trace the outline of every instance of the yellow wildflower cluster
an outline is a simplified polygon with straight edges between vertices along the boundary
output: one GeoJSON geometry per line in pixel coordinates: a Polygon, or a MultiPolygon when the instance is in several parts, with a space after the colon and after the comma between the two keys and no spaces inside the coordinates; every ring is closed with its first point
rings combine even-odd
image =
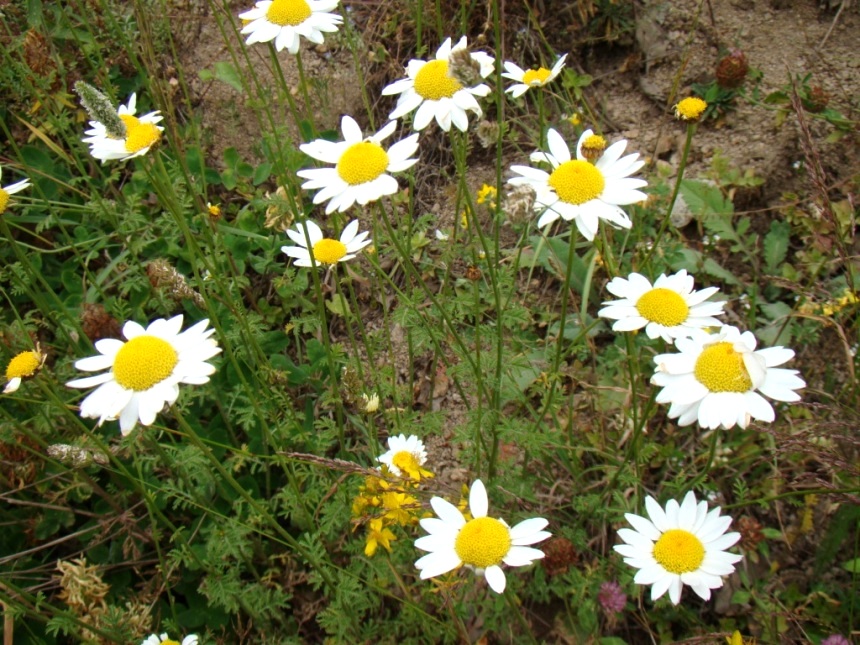
{"type": "MultiPolygon", "coordinates": [[[[395,526],[415,526],[422,515],[421,503],[412,493],[419,487],[420,477],[413,477],[405,472],[399,477],[394,475],[385,464],[380,470],[380,476],[367,476],[352,505],[352,513],[357,523],[367,523],[365,555],[372,557],[380,546],[390,553],[392,543],[396,538],[390,527],[395,526]]],[[[421,471],[425,478],[434,476],[422,468],[421,471]]]]}
{"type": "Polygon", "coordinates": [[[800,313],[811,314],[815,314],[827,317],[832,317],[847,307],[856,304],[860,301],[855,293],[846,289],[841,297],[821,303],[806,302],[799,307],[800,313]]]}
{"type": "Polygon", "coordinates": [[[476,200],[478,204],[487,204],[490,209],[495,209],[497,197],[497,189],[494,187],[484,183],[478,191],[476,200]]]}
{"type": "Polygon", "coordinates": [[[367,476],[352,505],[352,513],[357,524],[367,523],[365,555],[372,558],[380,545],[390,553],[390,543],[397,538],[391,528],[395,526],[415,526],[422,515],[422,508],[415,494],[422,481],[434,477],[433,473],[423,467],[427,459],[425,447],[417,436],[389,436],[388,443],[389,451],[377,458],[381,464],[378,475],[367,476]]]}

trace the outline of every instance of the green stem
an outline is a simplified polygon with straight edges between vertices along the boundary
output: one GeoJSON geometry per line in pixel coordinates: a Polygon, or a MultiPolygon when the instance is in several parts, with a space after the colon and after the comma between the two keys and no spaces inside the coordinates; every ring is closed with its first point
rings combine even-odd
{"type": "Polygon", "coordinates": [[[686,139],[679,166],[676,180],[666,213],[657,235],[654,240],[652,245],[642,264],[643,267],[648,266],[654,253],[659,246],[663,236],[667,230],[671,220],[671,216],[680,188],[682,182],[693,137],[697,127],[697,122],[689,122],[687,126],[686,139]]]}

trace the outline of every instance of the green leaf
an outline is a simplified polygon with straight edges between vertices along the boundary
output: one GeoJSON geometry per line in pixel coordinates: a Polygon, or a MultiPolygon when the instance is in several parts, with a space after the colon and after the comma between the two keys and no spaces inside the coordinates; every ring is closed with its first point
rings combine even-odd
{"type": "Polygon", "coordinates": [[[346,316],[350,314],[350,310],[349,305],[345,297],[341,294],[335,294],[333,298],[325,303],[328,310],[335,315],[346,316]]]}
{"type": "Polygon", "coordinates": [[[685,201],[693,213],[699,215],[717,214],[724,215],[733,213],[733,203],[724,197],[722,191],[717,187],[697,180],[682,180],[680,190],[685,201]]]}
{"type": "Polygon", "coordinates": [[[779,266],[785,259],[789,245],[790,231],[790,224],[775,219],[771,224],[770,229],[763,241],[765,264],[767,272],[771,274],[777,274],[779,266]]]}
{"type": "Polygon", "coordinates": [[[729,271],[721,266],[721,265],[712,258],[706,258],[703,265],[703,269],[705,272],[713,277],[719,278],[728,284],[736,285],[740,284],[739,280],[729,271]]]}
{"type": "Polygon", "coordinates": [[[233,65],[228,62],[222,61],[214,64],[214,72],[215,78],[229,85],[239,93],[244,93],[244,91],[241,76],[233,65]]]}
{"type": "Polygon", "coordinates": [[[272,164],[268,162],[264,162],[257,166],[254,172],[252,180],[253,185],[257,186],[266,181],[271,174],[272,168],[272,164]]]}
{"type": "Polygon", "coordinates": [[[860,558],[856,558],[846,562],[842,564],[842,568],[851,573],[860,573],[860,558]]]}

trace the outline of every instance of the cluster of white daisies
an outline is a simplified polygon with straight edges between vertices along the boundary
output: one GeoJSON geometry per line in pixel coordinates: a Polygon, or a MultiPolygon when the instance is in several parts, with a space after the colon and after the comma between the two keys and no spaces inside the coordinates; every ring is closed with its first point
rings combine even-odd
{"type": "MultiPolygon", "coordinates": [[[[747,426],[751,420],[773,421],[775,411],[763,395],[778,401],[798,401],[797,389],[806,386],[795,370],[777,368],[792,358],[795,352],[781,347],[757,350],[754,335],[719,323],[724,303],[709,300],[717,288],[694,291],[693,278],[683,270],[671,276],[661,275],[653,284],[639,273],[613,279],[606,288],[620,299],[606,302],[598,315],[614,320],[614,331],[644,330],[649,337],[673,343],[679,352],[658,354],[652,382],[662,388],[656,401],[670,404],[669,415],[683,426],[696,422],[704,428],[747,426]]],[[[405,77],[384,88],[383,95],[400,95],[387,125],[367,138],[355,120],[345,115],[340,123],[344,141],[317,140],[300,146],[305,154],[332,167],[300,170],[304,189],[315,190],[314,204],[327,203],[326,214],[370,203],[400,190],[392,175],[417,164],[418,132],[387,147],[383,143],[397,130],[397,120],[414,112],[411,126],[420,132],[434,120],[444,130],[468,128],[468,113],[483,114],[478,100],[491,93],[484,80],[494,71],[494,59],[482,52],[468,52],[465,36],[455,45],[447,38],[430,61],[410,60],[405,77]],[[466,60],[475,72],[472,85],[450,72],[455,59],[466,60]]],[[[129,320],[122,329],[125,340],[106,339],[96,342],[97,355],[77,361],[77,369],[100,373],[68,382],[70,388],[96,388],[79,405],[82,417],[118,421],[124,435],[138,423],[151,425],[159,412],[176,401],[180,384],[205,384],[216,368],[207,361],[221,352],[206,319],[182,332],[182,315],[154,321],[146,328],[129,320]]],[[[550,172],[529,166],[512,166],[511,186],[530,185],[536,192],[534,208],[540,212],[539,228],[561,219],[574,222],[584,238],[593,240],[601,219],[621,228],[631,228],[631,220],[621,207],[643,201],[645,181],[631,176],[645,163],[634,154],[623,156],[626,140],[611,145],[588,129],[579,139],[574,156],[562,136],[551,128],[546,134],[547,150],[533,153],[530,161],[547,165],[550,172]]],[[[626,515],[633,528],[618,531],[624,544],[615,547],[628,564],[639,569],[634,582],[652,586],[652,599],[667,593],[678,604],[684,583],[706,601],[741,557],[726,552],[741,536],[726,532],[732,520],[688,493],[680,504],[672,499],[663,508],[650,496],[644,501],[649,516],[626,515]]],[[[423,580],[466,566],[482,573],[491,589],[501,594],[507,584],[501,565],[523,567],[545,555],[533,545],[549,537],[545,518],[526,519],[511,527],[503,520],[490,517],[485,484],[475,479],[469,493],[469,518],[448,501],[435,496],[430,503],[437,516],[419,522],[428,533],[414,544],[427,553],[415,563],[423,580]]],[[[336,31],[343,19],[332,12],[339,0],[264,0],[242,15],[248,44],[273,41],[276,49],[298,53],[300,37],[319,44],[325,33],[336,31]]],[[[100,121],[91,121],[85,140],[98,160],[122,160],[146,154],[162,134],[157,111],[136,118],[136,95],[116,110],[125,132],[110,132],[100,121]]],[[[347,261],[372,242],[353,219],[337,239],[327,238],[317,224],[309,220],[286,232],[295,245],[281,249],[299,266],[312,267],[347,261]]],[[[516,98],[555,79],[565,64],[562,55],[551,69],[524,70],[507,61],[502,76],[515,82],[506,91],[516,98]]],[[[7,391],[12,391],[38,368],[40,353],[15,358],[7,371],[7,391]]],[[[381,458],[395,472],[398,453],[406,451],[419,466],[427,460],[426,449],[417,437],[410,437],[403,450],[392,450],[381,458]]],[[[28,186],[26,179],[0,190],[0,213],[4,211],[10,195],[28,186]]],[[[152,635],[144,645],[174,641],[152,635]]],[[[192,635],[182,645],[193,645],[197,639],[192,635]]]]}
{"type": "MultiPolygon", "coordinates": [[[[624,515],[633,528],[622,528],[617,533],[624,543],[614,547],[629,565],[639,570],[634,577],[634,583],[651,586],[651,597],[655,601],[668,591],[672,604],[679,604],[683,585],[689,585],[703,600],[710,600],[711,590],[722,587],[724,577],[732,573],[741,556],[726,551],[742,537],[736,532],[727,533],[732,519],[722,515],[719,507],[709,510],[707,502],[697,501],[694,493],[689,491],[680,504],[672,499],[663,508],[650,495],[644,499],[648,517],[631,514],[624,515]]],[[[483,575],[489,587],[498,594],[506,589],[506,578],[502,565],[509,567],[527,566],[544,557],[544,552],[533,546],[552,536],[545,529],[549,522],[543,518],[531,518],[520,521],[512,527],[503,519],[490,516],[487,492],[482,480],[474,480],[469,491],[467,515],[452,503],[440,497],[433,497],[430,502],[436,516],[420,519],[420,525],[428,534],[414,541],[417,548],[428,553],[415,561],[421,579],[433,578],[464,567],[483,575]]],[[[413,435],[407,438],[402,436],[389,438],[389,451],[378,459],[392,470],[395,463],[411,463],[418,469],[427,462],[427,452],[422,441],[413,435]]]]}

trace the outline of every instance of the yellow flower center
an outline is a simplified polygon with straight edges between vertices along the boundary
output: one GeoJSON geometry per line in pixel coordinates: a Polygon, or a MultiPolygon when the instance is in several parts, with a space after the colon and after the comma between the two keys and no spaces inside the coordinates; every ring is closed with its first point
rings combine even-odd
{"type": "Polygon", "coordinates": [[[161,641],[160,645],[181,645],[178,641],[170,639],[166,639],[166,640],[161,641]]]}
{"type": "Polygon", "coordinates": [[[605,180],[601,172],[589,162],[580,160],[572,160],[559,165],[552,173],[549,178],[548,183],[556,192],[561,200],[574,205],[581,205],[598,197],[602,194],[605,184],[605,180]]]}
{"type": "Polygon", "coordinates": [[[347,254],[347,247],[340,241],[328,238],[324,238],[313,245],[312,250],[314,259],[319,263],[326,264],[335,264],[347,254]]]}
{"type": "Polygon", "coordinates": [[[681,296],[675,291],[664,288],[654,288],[642,295],[637,302],[635,306],[640,315],[649,321],[658,323],[667,327],[673,327],[685,321],[689,313],[689,307],[681,296]]]}
{"type": "Polygon", "coordinates": [[[135,153],[156,143],[160,138],[161,132],[155,124],[149,123],[141,123],[139,119],[130,115],[119,115],[126,127],[125,147],[127,152],[131,153],[135,153]]]}
{"type": "Polygon", "coordinates": [[[704,545],[697,536],[685,530],[679,529],[670,529],[663,533],[654,545],[653,556],[660,565],[670,573],[679,574],[692,572],[698,569],[704,559],[705,553],[704,545]]]}
{"type": "Polygon", "coordinates": [[[418,462],[417,458],[411,453],[407,451],[400,451],[393,456],[392,460],[392,464],[402,472],[411,475],[418,472],[420,464],[418,462]]]}
{"type": "Polygon", "coordinates": [[[510,530],[500,520],[486,517],[469,520],[460,530],[455,541],[455,551],[462,562],[482,569],[499,564],[504,556],[508,554],[511,546],[510,530]]]}
{"type": "Polygon", "coordinates": [[[341,156],[336,167],[338,175],[348,184],[352,186],[372,181],[381,175],[388,168],[389,160],[387,152],[379,145],[373,142],[366,141],[351,145],[341,156]]]}
{"type": "Polygon", "coordinates": [[[4,213],[6,209],[10,196],[8,192],[4,189],[0,187],[0,214],[4,213]]]}
{"type": "Polygon", "coordinates": [[[149,335],[142,335],[134,338],[125,343],[115,356],[113,367],[114,378],[121,387],[135,391],[145,391],[170,376],[178,361],[178,354],[172,345],[163,339],[149,335]]]}
{"type": "Polygon", "coordinates": [[[547,69],[542,67],[536,70],[529,70],[524,73],[522,83],[529,85],[537,84],[542,85],[546,82],[551,72],[547,69]]]}
{"type": "Polygon", "coordinates": [[[752,381],[745,366],[742,354],[734,350],[732,343],[724,341],[716,343],[705,348],[697,359],[694,370],[695,378],[712,392],[746,392],[752,389],[752,381]]]}
{"type": "Polygon", "coordinates": [[[42,358],[40,353],[33,351],[27,351],[17,354],[9,363],[6,370],[6,379],[29,377],[35,373],[41,365],[42,358]]]}
{"type": "Polygon", "coordinates": [[[679,102],[675,107],[675,111],[676,117],[685,120],[694,120],[698,119],[707,107],[707,103],[703,100],[697,97],[688,97],[679,102]]]}
{"type": "Polygon", "coordinates": [[[308,3],[304,0],[275,0],[268,9],[266,15],[266,19],[271,23],[281,26],[298,26],[311,16],[312,11],[308,3]]]}
{"type": "Polygon", "coordinates": [[[438,100],[442,98],[449,98],[462,88],[461,83],[448,74],[448,62],[444,60],[432,60],[425,64],[416,75],[414,82],[415,91],[423,98],[427,100],[438,100]]]}

